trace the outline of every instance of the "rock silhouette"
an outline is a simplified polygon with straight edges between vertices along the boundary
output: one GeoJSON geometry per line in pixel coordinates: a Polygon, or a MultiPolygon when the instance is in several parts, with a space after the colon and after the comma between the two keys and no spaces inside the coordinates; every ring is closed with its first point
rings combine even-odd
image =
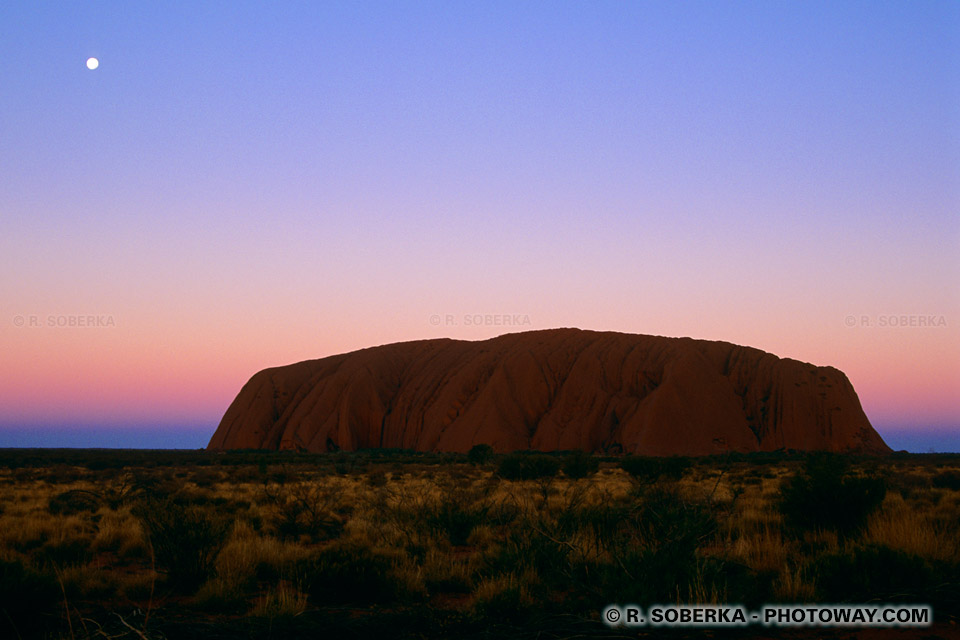
{"type": "Polygon", "coordinates": [[[384,447],[431,451],[466,452],[475,444],[489,444],[499,452],[529,449],[665,455],[697,455],[789,449],[879,453],[890,451],[866,418],[853,387],[841,370],[781,358],[757,349],[722,342],[570,329],[558,329],[508,334],[484,341],[437,339],[391,344],[260,371],[247,382],[229,407],[207,447],[211,449],[296,449],[316,452],[384,447]]]}

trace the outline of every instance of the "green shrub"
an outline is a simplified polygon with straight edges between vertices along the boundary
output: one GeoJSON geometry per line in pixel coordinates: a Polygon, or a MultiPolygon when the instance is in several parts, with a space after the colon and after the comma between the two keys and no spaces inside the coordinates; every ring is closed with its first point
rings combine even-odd
{"type": "Polygon", "coordinates": [[[525,585],[511,573],[493,578],[486,579],[479,584],[474,595],[474,612],[482,620],[488,622],[505,623],[516,623],[525,619],[530,613],[534,603],[525,585]]]}
{"type": "Polygon", "coordinates": [[[202,585],[191,601],[192,606],[201,611],[208,613],[227,613],[238,614],[243,612],[249,604],[247,594],[243,591],[246,585],[220,578],[214,578],[202,585]]]}
{"type": "Polygon", "coordinates": [[[485,444],[477,444],[470,449],[467,455],[468,462],[475,465],[482,465],[487,463],[495,453],[491,445],[485,444]]]}
{"type": "Polygon", "coordinates": [[[884,473],[884,477],[887,483],[888,491],[898,491],[905,500],[909,500],[919,495],[923,495],[932,485],[930,476],[922,473],[897,472],[891,473],[884,473]]]}
{"type": "Polygon", "coordinates": [[[812,570],[819,595],[825,602],[928,602],[931,588],[938,582],[931,568],[922,558],[883,546],[858,549],[852,553],[846,552],[826,555],[812,562],[812,570]]]}
{"type": "Polygon", "coordinates": [[[67,516],[82,513],[88,513],[95,512],[101,506],[101,500],[99,496],[92,492],[83,490],[71,490],[60,493],[48,500],[48,512],[54,515],[63,515],[67,516]]]}
{"type": "Polygon", "coordinates": [[[538,574],[540,578],[546,582],[565,587],[571,572],[571,548],[539,529],[529,530],[525,527],[511,531],[505,540],[484,558],[483,574],[491,577],[508,573],[527,571],[538,574]]]}
{"type": "Polygon", "coordinates": [[[0,560],[0,636],[8,638],[31,637],[41,637],[40,631],[45,628],[50,628],[56,621],[57,610],[61,595],[56,579],[51,575],[38,573],[17,560],[0,560]]]}
{"type": "Polygon", "coordinates": [[[193,472],[191,480],[198,486],[206,488],[213,487],[214,485],[222,480],[221,474],[218,470],[206,468],[202,468],[193,472]]]}
{"type": "Polygon", "coordinates": [[[391,557],[368,546],[350,541],[337,541],[322,549],[313,556],[301,564],[300,574],[304,591],[320,606],[331,604],[346,604],[363,605],[389,603],[396,600],[401,593],[391,557]]]}
{"type": "Polygon", "coordinates": [[[703,592],[708,594],[714,591],[721,597],[721,601],[741,603],[749,609],[756,609],[767,603],[774,601],[775,586],[780,574],[776,569],[755,570],[747,565],[724,558],[711,557],[700,560],[697,579],[703,586],[703,592]]]}
{"type": "Polygon", "coordinates": [[[201,508],[194,506],[184,506],[169,500],[147,500],[140,501],[134,509],[134,514],[140,518],[152,549],[157,570],[167,574],[169,582],[176,588],[191,589],[197,587],[209,577],[214,561],[225,541],[229,528],[226,522],[209,514],[201,508]]]}
{"type": "Polygon", "coordinates": [[[606,601],[636,601],[641,603],[685,599],[695,585],[702,584],[703,567],[696,551],[713,537],[718,529],[716,519],[706,505],[685,499],[673,490],[653,488],[644,495],[640,503],[632,508],[614,508],[605,513],[602,508],[592,508],[584,513],[585,519],[596,532],[598,543],[609,558],[594,568],[598,590],[606,601]]]}
{"type": "Polygon", "coordinates": [[[606,503],[585,505],[575,509],[569,509],[560,513],[557,518],[557,526],[564,533],[568,535],[574,534],[581,530],[589,532],[600,549],[607,549],[611,541],[620,534],[622,528],[632,515],[632,508],[626,504],[613,504],[606,503]]]}
{"type": "Polygon", "coordinates": [[[559,471],[560,463],[556,458],[542,454],[513,453],[504,457],[500,462],[497,473],[500,477],[510,480],[531,480],[555,477],[559,471]]]}
{"type": "Polygon", "coordinates": [[[469,537],[475,528],[485,520],[489,509],[486,505],[473,503],[470,495],[465,494],[447,496],[434,507],[427,509],[424,518],[426,525],[432,532],[444,535],[452,545],[461,546],[466,544],[469,537]]]}
{"type": "Polygon", "coordinates": [[[627,456],[620,463],[621,468],[637,481],[643,484],[649,484],[657,482],[662,479],[671,480],[680,480],[690,464],[689,460],[680,456],[662,457],[636,456],[627,456]]]}
{"type": "Polygon", "coordinates": [[[386,486],[388,483],[388,479],[384,471],[380,470],[376,470],[369,473],[367,477],[367,483],[370,487],[379,488],[386,486]]]}
{"type": "Polygon", "coordinates": [[[886,485],[882,478],[854,476],[846,473],[846,462],[836,455],[819,455],[809,459],[803,472],[794,476],[784,484],[780,491],[779,509],[787,525],[797,530],[832,530],[841,535],[848,535],[862,529],[869,517],[881,504],[886,494],[886,485]]]}
{"type": "Polygon", "coordinates": [[[595,474],[599,467],[599,460],[595,457],[588,453],[583,451],[577,451],[564,457],[561,463],[561,467],[564,474],[571,479],[580,479],[595,474]]]}
{"type": "Polygon", "coordinates": [[[261,493],[265,501],[274,505],[271,520],[278,536],[282,539],[296,540],[303,536],[308,536],[313,542],[339,537],[343,529],[343,520],[337,512],[338,502],[336,494],[328,487],[308,482],[296,482],[283,485],[265,484],[261,493]]]}
{"type": "Polygon", "coordinates": [[[37,551],[38,556],[42,561],[51,563],[56,567],[72,564],[82,564],[92,560],[91,539],[77,537],[65,537],[67,538],[46,541],[37,551]]]}
{"type": "Polygon", "coordinates": [[[955,490],[960,490],[960,470],[952,469],[939,472],[932,479],[932,487],[941,488],[955,490]]]}

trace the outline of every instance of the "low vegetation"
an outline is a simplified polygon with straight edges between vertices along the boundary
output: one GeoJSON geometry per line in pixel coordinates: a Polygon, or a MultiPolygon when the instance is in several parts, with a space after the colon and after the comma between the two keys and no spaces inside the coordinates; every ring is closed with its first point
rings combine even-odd
{"type": "Polygon", "coordinates": [[[462,455],[382,451],[317,455],[272,452],[0,451],[0,638],[285,638],[325,636],[343,638],[543,637],[621,635],[599,622],[600,610],[610,603],[693,603],[912,602],[932,605],[937,620],[949,624],[960,612],[960,457],[895,455],[883,458],[762,454],[716,458],[601,458],[580,453],[496,455],[487,447],[462,455]]]}

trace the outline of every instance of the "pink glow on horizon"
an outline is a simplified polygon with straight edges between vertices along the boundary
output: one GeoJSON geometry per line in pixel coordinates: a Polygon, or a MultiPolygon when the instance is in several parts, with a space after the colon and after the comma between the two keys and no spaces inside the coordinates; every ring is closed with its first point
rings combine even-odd
{"type": "MultiPolygon", "coordinates": [[[[243,384],[260,369],[406,339],[440,337],[445,330],[450,337],[480,339],[516,330],[547,328],[538,326],[431,327],[428,315],[418,336],[415,324],[376,332],[350,331],[341,324],[341,330],[313,336],[306,325],[293,332],[259,335],[255,327],[227,332],[240,349],[217,340],[218,331],[180,341],[176,349],[152,338],[165,332],[152,328],[150,336],[140,336],[120,326],[114,329],[36,329],[29,340],[13,342],[0,368],[0,413],[7,422],[131,421],[216,422],[243,384]],[[312,340],[313,348],[302,347],[312,340]]],[[[956,420],[960,376],[944,343],[931,340],[936,334],[919,335],[914,341],[900,339],[901,348],[883,351],[858,349],[856,330],[840,326],[833,334],[836,344],[821,340],[805,348],[794,340],[780,340],[757,346],[778,355],[838,367],[848,375],[869,418],[876,423],[948,424],[956,420]]],[[[491,314],[500,322],[526,319],[526,314],[491,314]]],[[[741,344],[747,342],[739,335],[729,341],[741,344]]]]}

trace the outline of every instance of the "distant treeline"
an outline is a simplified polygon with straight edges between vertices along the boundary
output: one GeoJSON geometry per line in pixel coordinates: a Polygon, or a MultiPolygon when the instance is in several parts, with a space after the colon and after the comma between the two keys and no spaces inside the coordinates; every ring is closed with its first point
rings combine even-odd
{"type": "MultiPolygon", "coordinates": [[[[426,464],[430,465],[463,464],[471,461],[469,454],[425,452],[403,449],[388,448],[322,453],[246,449],[215,452],[205,450],[135,449],[0,448],[0,467],[13,469],[22,468],[39,468],[61,465],[81,467],[91,470],[116,469],[128,467],[173,467],[263,465],[346,465],[354,467],[370,464],[426,464]]],[[[736,463],[763,465],[780,462],[801,461],[809,457],[811,453],[794,451],[731,453],[721,455],[685,458],[688,464],[712,465],[736,463]]],[[[868,465],[872,463],[937,464],[955,464],[960,458],[958,453],[938,453],[926,454],[899,452],[884,456],[856,455],[844,456],[852,462],[868,465]]],[[[541,452],[533,451],[521,451],[510,454],[491,455],[490,460],[495,461],[505,456],[545,455],[562,459],[572,455],[572,451],[541,452]]],[[[624,456],[596,456],[597,461],[618,465],[624,456]]]]}

